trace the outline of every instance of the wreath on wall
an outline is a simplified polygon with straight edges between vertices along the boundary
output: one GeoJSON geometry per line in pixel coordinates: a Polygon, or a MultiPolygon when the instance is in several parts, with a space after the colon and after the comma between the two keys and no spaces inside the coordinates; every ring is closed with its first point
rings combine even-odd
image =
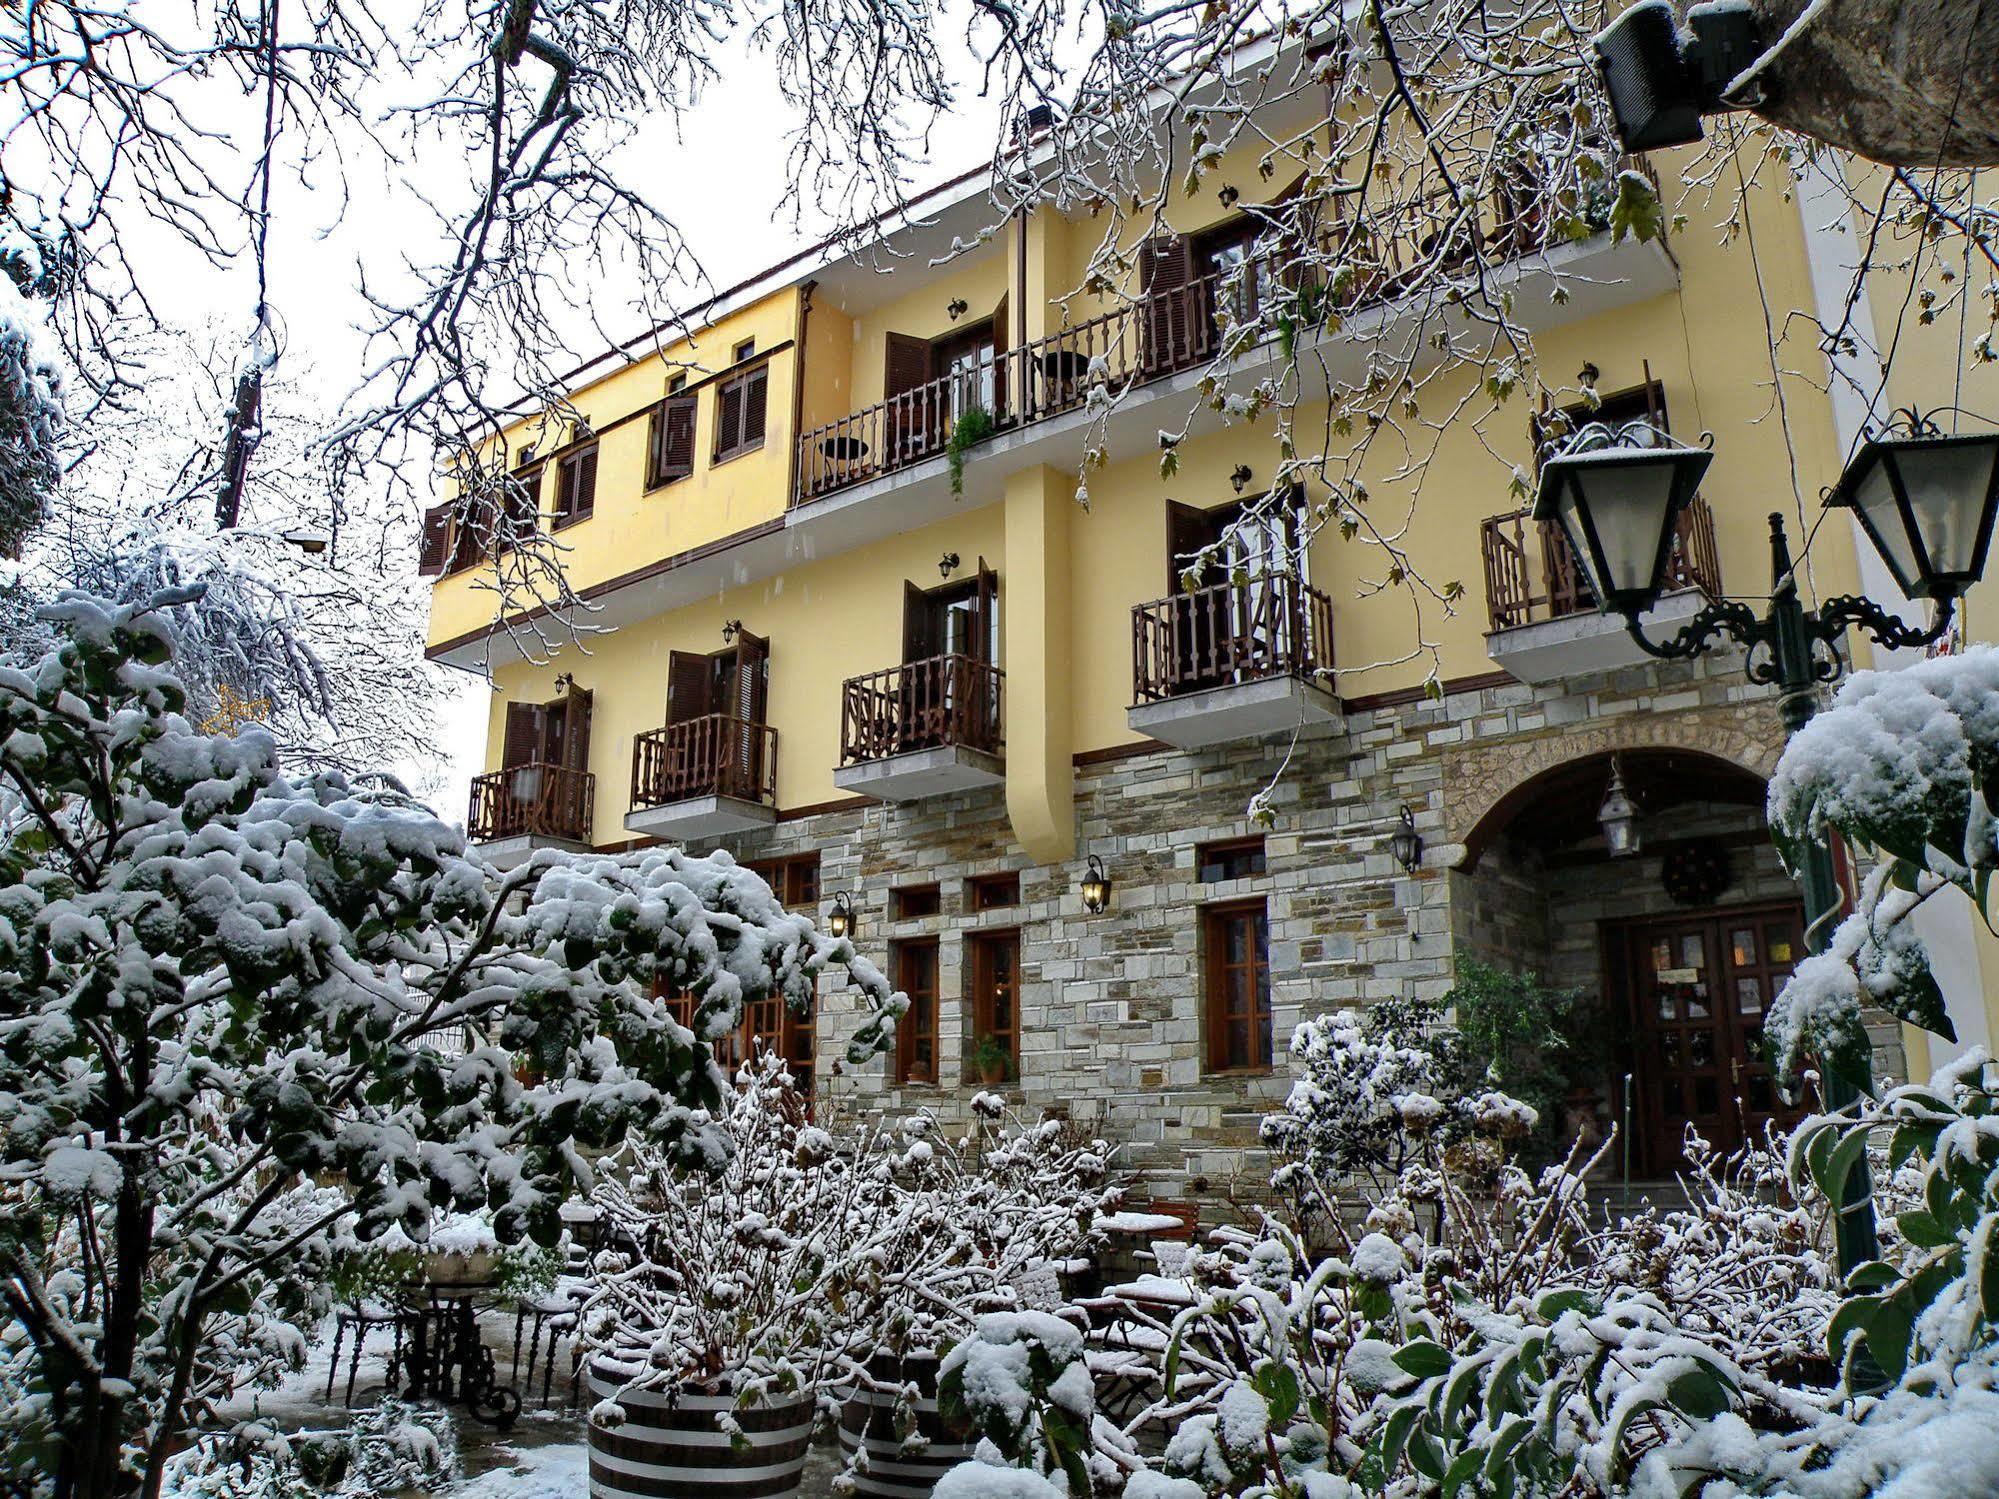
{"type": "Polygon", "coordinates": [[[1677,905],[1698,906],[1712,903],[1728,888],[1731,878],[1730,856],[1727,849],[1714,838],[1697,838],[1680,843],[1667,850],[1663,858],[1662,881],[1665,892],[1677,905]]]}

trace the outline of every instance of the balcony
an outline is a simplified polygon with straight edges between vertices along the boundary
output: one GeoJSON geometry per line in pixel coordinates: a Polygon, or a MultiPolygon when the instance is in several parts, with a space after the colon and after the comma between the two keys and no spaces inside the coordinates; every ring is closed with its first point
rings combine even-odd
{"type": "Polygon", "coordinates": [[[900,802],[970,790],[1004,781],[1001,699],[1003,672],[989,662],[968,655],[948,654],[846,680],[842,689],[841,763],[833,778],[840,789],[900,802]]]}
{"type": "Polygon", "coordinates": [[[1179,748],[1194,749],[1291,730],[1303,724],[1340,722],[1341,708],[1329,684],[1333,661],[1331,604],[1326,595],[1293,576],[1278,575],[1214,585],[1133,608],[1134,705],[1127,710],[1131,729],[1179,748]]]}
{"type": "Polygon", "coordinates": [[[591,823],[595,789],[595,775],[555,764],[538,762],[507,768],[473,778],[467,821],[468,838],[480,845],[482,855],[500,871],[515,868],[540,847],[576,852],[588,851],[591,845],[591,823]]]}
{"type": "Polygon", "coordinates": [[[775,821],[776,729],[725,714],[709,714],[634,736],[631,806],[623,825],[632,833],[675,841],[714,837],[768,826],[775,821]]]}
{"type": "MultiPolygon", "coordinates": [[[[1640,664],[1650,659],[1630,638],[1623,618],[1598,614],[1596,601],[1558,525],[1534,522],[1524,510],[1485,519],[1481,525],[1481,544],[1489,613],[1488,652],[1494,662],[1522,681],[1539,684],[1640,664]]],[[[1711,510],[1698,496],[1680,518],[1668,564],[1668,591],[1643,618],[1650,634],[1669,635],[1695,613],[1707,599],[1720,596],[1722,586],[1711,510]]]]}

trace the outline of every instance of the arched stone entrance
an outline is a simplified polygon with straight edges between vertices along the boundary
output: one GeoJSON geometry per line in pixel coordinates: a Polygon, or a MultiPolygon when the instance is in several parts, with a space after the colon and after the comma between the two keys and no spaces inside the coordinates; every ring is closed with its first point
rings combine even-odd
{"type": "Polygon", "coordinates": [[[1733,713],[1698,730],[1660,718],[1517,745],[1481,779],[1446,784],[1461,813],[1450,892],[1454,949],[1506,970],[1534,972],[1555,988],[1581,990],[1588,998],[1570,1053],[1578,1099],[1588,1090],[1601,1127],[1626,1126],[1634,1175],[1662,1179],[1675,1171],[1687,1127],[1726,1149],[1792,1117],[1776,1093],[1763,1056],[1762,1018],[1803,949],[1800,897],[1776,857],[1764,822],[1765,778],[1776,757],[1733,713]],[[1639,850],[1627,857],[1611,857],[1596,819],[1614,764],[1641,811],[1639,850]]]}

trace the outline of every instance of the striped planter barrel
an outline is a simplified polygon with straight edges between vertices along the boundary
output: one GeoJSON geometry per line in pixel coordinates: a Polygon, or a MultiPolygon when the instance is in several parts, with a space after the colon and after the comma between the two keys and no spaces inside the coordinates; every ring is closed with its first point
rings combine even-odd
{"type": "Polygon", "coordinates": [[[858,1389],[843,1405],[838,1436],[843,1454],[850,1462],[858,1449],[866,1448],[866,1467],[856,1469],[857,1494],[872,1499],[925,1499],[948,1470],[971,1458],[977,1435],[968,1427],[948,1424],[938,1410],[939,1361],[934,1355],[900,1359],[879,1354],[869,1365],[872,1380],[888,1389],[858,1389]],[[921,1449],[905,1453],[896,1422],[897,1386],[914,1383],[919,1394],[909,1405],[916,1433],[929,1440],[921,1449]]]}
{"type": "Polygon", "coordinates": [[[776,1499],[797,1493],[809,1446],[814,1404],[809,1392],[788,1396],[783,1403],[736,1410],[731,1397],[682,1392],[675,1399],[661,1391],[620,1392],[622,1382],[592,1366],[587,1378],[593,1401],[613,1398],[625,1409],[626,1421],[613,1429],[589,1423],[589,1492],[593,1499],[776,1499]],[[738,1451],[717,1424],[717,1417],[731,1412],[749,1445],[738,1451]]]}

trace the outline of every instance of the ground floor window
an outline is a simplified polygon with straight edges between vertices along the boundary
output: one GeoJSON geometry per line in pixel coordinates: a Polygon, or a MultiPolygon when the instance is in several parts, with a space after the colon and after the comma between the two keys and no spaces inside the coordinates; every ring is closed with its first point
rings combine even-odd
{"type": "Polygon", "coordinates": [[[972,1042],[976,1058],[989,1037],[1006,1056],[1009,1078],[1019,1075],[1018,992],[1020,940],[1018,931],[1003,932],[981,933],[968,939],[969,994],[972,1014],[972,1042]]]}
{"type": "Polygon", "coordinates": [[[937,1061],[939,944],[935,938],[897,942],[890,947],[895,986],[909,997],[909,1009],[897,1027],[896,1082],[935,1084],[938,1080],[937,1061]]]}
{"type": "Polygon", "coordinates": [[[1268,952],[1268,918],[1264,901],[1209,907],[1203,913],[1205,956],[1205,1003],[1210,1067],[1215,1071],[1266,1070],[1272,1065],[1273,1033],[1268,952]]]}

